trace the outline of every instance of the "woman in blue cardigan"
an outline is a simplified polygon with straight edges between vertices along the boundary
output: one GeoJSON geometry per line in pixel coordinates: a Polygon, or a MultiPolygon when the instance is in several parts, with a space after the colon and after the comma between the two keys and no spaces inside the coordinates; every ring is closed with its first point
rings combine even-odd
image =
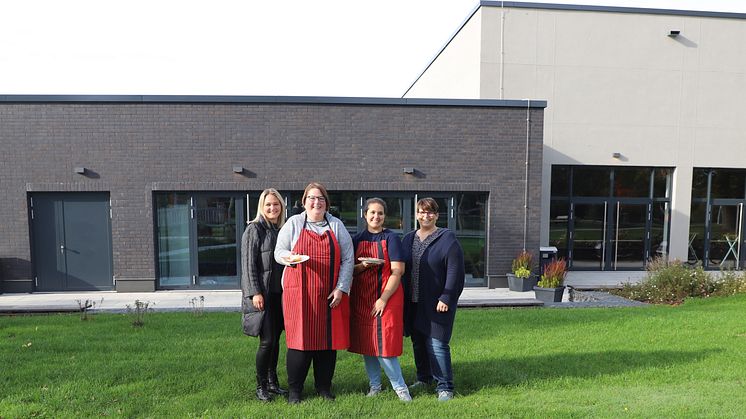
{"type": "Polygon", "coordinates": [[[438,213],[438,206],[434,198],[423,198],[417,202],[417,217],[419,229],[406,235],[402,241],[402,245],[406,267],[404,280],[405,288],[405,334],[411,336],[417,374],[417,380],[410,388],[429,385],[435,380],[438,401],[452,400],[454,393],[453,375],[451,366],[450,343],[458,300],[464,286],[464,260],[463,251],[453,231],[437,227],[438,213]]]}

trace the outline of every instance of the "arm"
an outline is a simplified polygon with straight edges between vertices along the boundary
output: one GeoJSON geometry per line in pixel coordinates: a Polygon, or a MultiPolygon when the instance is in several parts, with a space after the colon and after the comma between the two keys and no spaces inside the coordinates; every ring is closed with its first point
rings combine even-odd
{"type": "Polygon", "coordinates": [[[381,316],[390,297],[396,292],[401,282],[401,276],[404,270],[404,262],[393,261],[391,264],[391,274],[388,279],[387,284],[380,298],[375,302],[374,307],[371,313],[374,316],[381,316]]]}
{"type": "Polygon", "coordinates": [[[464,258],[463,251],[459,243],[453,235],[452,242],[449,247],[445,256],[445,269],[446,279],[444,289],[439,299],[438,311],[447,311],[449,307],[457,303],[459,297],[463,290],[465,277],[464,258]],[[441,303],[445,305],[445,309],[441,310],[441,303]]]}
{"type": "Polygon", "coordinates": [[[351,237],[349,233],[342,223],[337,220],[338,230],[337,238],[339,242],[341,255],[340,256],[340,265],[339,276],[336,288],[348,295],[352,284],[352,277],[354,266],[354,249],[351,237]]]}
{"type": "Polygon", "coordinates": [[[292,254],[293,237],[295,236],[295,227],[291,217],[283,226],[279,231],[274,252],[274,257],[276,262],[286,266],[290,264],[283,258],[292,254]]]}
{"type": "Polygon", "coordinates": [[[241,284],[242,292],[245,297],[252,297],[252,302],[255,308],[263,310],[262,281],[262,274],[259,270],[256,263],[257,258],[261,258],[259,238],[257,232],[257,226],[249,224],[244,232],[242,236],[242,246],[241,263],[242,269],[241,284]]]}

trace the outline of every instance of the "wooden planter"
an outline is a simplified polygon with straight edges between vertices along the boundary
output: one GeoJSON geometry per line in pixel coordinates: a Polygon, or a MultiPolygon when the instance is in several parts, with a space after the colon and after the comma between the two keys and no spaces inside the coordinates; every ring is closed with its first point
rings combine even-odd
{"type": "Polygon", "coordinates": [[[561,286],[556,288],[545,288],[534,286],[533,289],[535,293],[536,299],[545,302],[561,302],[565,290],[565,286],[561,286]]]}
{"type": "Polygon", "coordinates": [[[527,292],[532,290],[534,286],[536,286],[538,279],[536,275],[532,275],[527,278],[520,278],[511,273],[506,274],[508,280],[509,290],[519,292],[527,292]]]}

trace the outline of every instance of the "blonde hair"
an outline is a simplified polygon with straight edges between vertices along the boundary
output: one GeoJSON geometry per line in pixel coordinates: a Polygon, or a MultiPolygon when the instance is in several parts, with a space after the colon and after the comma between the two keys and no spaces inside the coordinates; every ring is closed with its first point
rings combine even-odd
{"type": "Polygon", "coordinates": [[[264,219],[263,212],[262,210],[265,204],[266,199],[268,195],[272,195],[280,202],[281,208],[280,214],[278,220],[277,226],[282,227],[285,222],[286,218],[286,206],[285,202],[283,198],[277,190],[272,188],[268,188],[263,191],[260,196],[258,201],[257,212],[255,217],[251,222],[258,222],[264,219]]]}

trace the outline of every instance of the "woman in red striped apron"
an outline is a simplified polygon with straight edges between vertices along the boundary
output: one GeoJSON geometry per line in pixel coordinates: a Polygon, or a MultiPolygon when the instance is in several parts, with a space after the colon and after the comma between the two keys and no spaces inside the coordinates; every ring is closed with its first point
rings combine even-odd
{"type": "Polygon", "coordinates": [[[363,213],[367,223],[367,228],[353,237],[356,260],[360,261],[354,268],[354,283],[350,295],[351,323],[350,346],[349,351],[363,355],[370,386],[367,396],[374,396],[382,391],[381,374],[382,367],[400,400],[407,402],[412,400],[402,374],[398,358],[402,353],[403,341],[403,289],[401,283],[401,276],[405,270],[400,239],[396,233],[384,228],[386,202],[379,198],[371,198],[366,201],[363,213]]]}
{"type": "Polygon", "coordinates": [[[318,394],[328,400],[335,400],[331,388],[336,362],[336,351],[349,347],[349,293],[354,262],[354,254],[351,237],[342,222],[327,212],[330,204],[327,189],[319,183],[311,183],[305,189],[302,200],[305,211],[289,218],[279,233],[274,257],[280,263],[287,265],[283,274],[283,310],[288,350],[287,359],[289,403],[299,403],[308,370],[313,362],[315,387],[318,394]]]}

